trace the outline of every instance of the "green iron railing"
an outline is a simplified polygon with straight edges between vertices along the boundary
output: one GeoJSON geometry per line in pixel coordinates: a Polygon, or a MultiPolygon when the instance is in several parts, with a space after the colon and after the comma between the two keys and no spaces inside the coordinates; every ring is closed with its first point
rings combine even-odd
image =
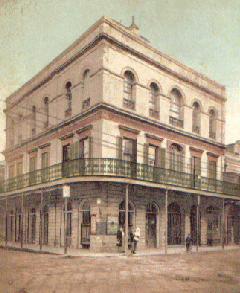
{"type": "Polygon", "coordinates": [[[78,159],[54,165],[50,167],[38,170],[10,179],[0,182],[0,193],[7,192],[43,183],[54,181],[59,179],[80,176],[104,175],[129,178],[142,180],[188,188],[192,189],[212,192],[240,197],[240,185],[224,181],[203,177],[199,177],[192,174],[157,167],[115,159],[107,158],[96,158],[92,159],[78,159]]]}

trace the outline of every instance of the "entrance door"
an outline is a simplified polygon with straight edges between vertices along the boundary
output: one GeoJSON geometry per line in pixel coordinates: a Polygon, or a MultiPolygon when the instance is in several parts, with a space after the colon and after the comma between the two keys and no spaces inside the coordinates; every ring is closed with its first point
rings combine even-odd
{"type": "Polygon", "coordinates": [[[181,243],[181,218],[180,207],[178,204],[174,203],[173,203],[168,206],[168,244],[171,245],[180,245],[181,243]]]}
{"type": "Polygon", "coordinates": [[[148,203],[146,214],[146,234],[147,240],[146,238],[147,247],[150,248],[156,248],[157,246],[157,232],[156,234],[157,228],[157,208],[154,203],[150,203],[149,205],[148,203]]]}
{"type": "Polygon", "coordinates": [[[90,206],[89,202],[85,202],[83,206],[81,211],[82,213],[81,233],[81,244],[83,248],[89,248],[90,246],[90,231],[91,225],[90,210],[90,206]]]}

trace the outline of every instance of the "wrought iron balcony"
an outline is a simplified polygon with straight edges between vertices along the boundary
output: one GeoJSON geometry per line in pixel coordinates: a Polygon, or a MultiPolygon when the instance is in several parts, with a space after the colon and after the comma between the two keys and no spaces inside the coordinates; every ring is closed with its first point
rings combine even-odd
{"type": "Polygon", "coordinates": [[[0,193],[8,192],[26,187],[32,186],[43,183],[54,181],[65,178],[80,176],[111,176],[129,178],[141,180],[163,184],[167,184],[175,186],[183,187],[195,190],[199,190],[240,197],[240,185],[238,184],[202,177],[196,177],[195,175],[191,174],[137,163],[110,158],[96,158],[92,159],[78,159],[59,164],[32,172],[10,179],[0,182],[0,193]]]}
{"type": "Polygon", "coordinates": [[[171,125],[183,128],[183,120],[181,120],[175,117],[169,116],[169,122],[171,125]]]}

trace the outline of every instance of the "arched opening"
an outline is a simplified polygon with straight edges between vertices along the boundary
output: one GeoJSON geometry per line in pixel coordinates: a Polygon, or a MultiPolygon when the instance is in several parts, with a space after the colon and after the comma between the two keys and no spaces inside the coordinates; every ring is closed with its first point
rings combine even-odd
{"type": "Polygon", "coordinates": [[[200,107],[198,102],[194,102],[193,106],[192,117],[192,132],[199,134],[200,134],[200,127],[201,121],[200,117],[201,119],[200,112],[200,107]]]}
{"type": "Polygon", "coordinates": [[[156,248],[157,246],[157,219],[158,209],[156,204],[154,203],[150,203],[147,205],[146,212],[146,243],[148,248],[156,248]]]}
{"type": "Polygon", "coordinates": [[[168,245],[178,245],[182,244],[182,232],[181,214],[180,207],[177,203],[173,203],[168,206],[168,245]]]}
{"type": "Polygon", "coordinates": [[[182,98],[182,96],[179,90],[175,88],[171,90],[170,97],[170,112],[169,123],[172,125],[179,127],[183,127],[183,122],[181,110],[182,98]]]}
{"type": "Polygon", "coordinates": [[[81,210],[80,211],[82,214],[81,232],[81,244],[83,248],[89,248],[90,246],[90,230],[91,224],[90,209],[90,205],[88,201],[85,201],[83,205],[81,210]]]}
{"type": "Polygon", "coordinates": [[[152,82],[150,85],[150,91],[149,108],[149,116],[155,118],[159,118],[159,111],[158,107],[159,103],[159,88],[156,83],[152,82]]]}
{"type": "Polygon", "coordinates": [[[124,74],[124,92],[123,105],[127,108],[134,109],[134,102],[133,91],[134,79],[135,81],[134,75],[131,71],[127,70],[124,74]]]}
{"type": "Polygon", "coordinates": [[[211,245],[209,246],[220,244],[221,236],[221,218],[219,209],[215,207],[211,206],[209,206],[206,211],[207,217],[207,245],[211,245]]]}

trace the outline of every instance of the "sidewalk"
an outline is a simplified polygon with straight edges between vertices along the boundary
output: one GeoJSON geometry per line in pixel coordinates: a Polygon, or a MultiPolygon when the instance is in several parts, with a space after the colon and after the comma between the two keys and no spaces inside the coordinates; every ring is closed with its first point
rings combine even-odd
{"type": "MultiPolygon", "coordinates": [[[[68,248],[66,256],[64,253],[64,247],[59,248],[53,247],[43,246],[42,251],[40,251],[40,246],[36,245],[35,246],[29,245],[24,245],[22,249],[20,245],[21,244],[12,246],[7,244],[7,246],[0,242],[0,247],[5,248],[16,250],[30,251],[38,253],[45,253],[56,254],[64,256],[75,257],[87,256],[90,257],[121,257],[126,256],[125,253],[121,253],[117,252],[116,253],[100,252],[93,252],[87,249],[76,249],[68,248]]],[[[230,245],[232,246],[227,245],[222,248],[222,246],[202,246],[198,247],[198,251],[196,251],[196,246],[192,246],[190,251],[186,252],[185,246],[167,246],[167,254],[179,254],[194,253],[209,252],[216,251],[231,250],[240,249],[240,245],[230,245]]],[[[166,254],[165,251],[165,246],[160,248],[150,249],[141,249],[137,250],[136,254],[132,255],[133,257],[142,256],[162,255],[166,254]]],[[[131,255],[130,250],[129,251],[129,255],[131,255]]]]}

